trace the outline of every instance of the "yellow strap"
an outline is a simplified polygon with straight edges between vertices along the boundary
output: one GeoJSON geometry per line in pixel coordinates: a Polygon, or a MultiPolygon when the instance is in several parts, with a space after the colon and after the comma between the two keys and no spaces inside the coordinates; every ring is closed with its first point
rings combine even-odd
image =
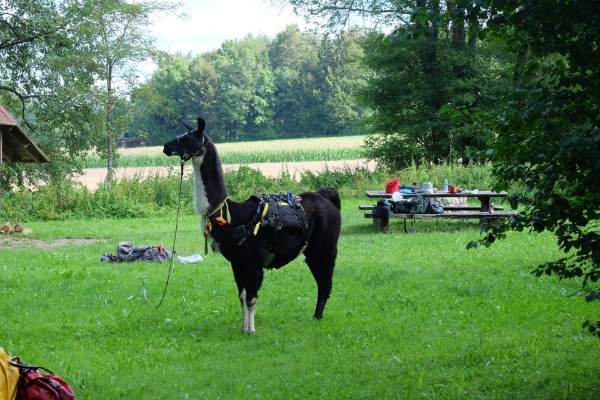
{"type": "Polygon", "coordinates": [[[269,207],[269,203],[265,203],[262,214],[260,219],[255,226],[253,233],[254,233],[254,236],[256,236],[261,223],[262,222],[263,222],[266,215],[269,207]]]}
{"type": "Polygon", "coordinates": [[[205,216],[205,221],[207,229],[210,232],[212,229],[212,224],[210,224],[210,222],[209,218],[218,212],[220,213],[220,216],[222,219],[223,215],[223,208],[225,207],[226,214],[225,215],[225,219],[227,223],[231,223],[231,217],[227,201],[229,197],[227,196],[213,211],[205,216]]]}

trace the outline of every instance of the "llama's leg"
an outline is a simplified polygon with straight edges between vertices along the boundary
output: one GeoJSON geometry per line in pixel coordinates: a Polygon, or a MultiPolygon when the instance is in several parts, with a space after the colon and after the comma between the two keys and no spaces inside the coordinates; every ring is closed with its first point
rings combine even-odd
{"type": "Polygon", "coordinates": [[[318,320],[322,318],[324,309],[332,289],[332,281],[335,261],[321,260],[312,259],[307,256],[306,260],[317,284],[318,288],[318,292],[317,303],[315,309],[314,317],[318,320]]]}
{"type": "Polygon", "coordinates": [[[248,334],[253,334],[255,331],[255,325],[254,320],[256,309],[257,298],[253,297],[247,300],[245,288],[240,295],[240,300],[242,305],[243,321],[243,333],[248,334]]]}
{"type": "Polygon", "coordinates": [[[257,299],[253,297],[251,300],[247,300],[247,294],[246,289],[243,289],[239,296],[242,310],[243,322],[243,333],[250,334],[255,332],[254,319],[255,312],[257,299]]]}
{"type": "Polygon", "coordinates": [[[248,311],[246,299],[246,292],[244,288],[239,295],[239,297],[241,306],[243,323],[242,321],[242,332],[245,332],[247,328],[248,324],[248,311]]]}
{"type": "Polygon", "coordinates": [[[259,268],[252,273],[244,274],[250,271],[234,268],[234,273],[238,287],[239,297],[242,310],[243,323],[242,328],[242,333],[251,334],[255,332],[255,325],[254,320],[256,311],[257,293],[263,278],[263,273],[262,268],[259,268]]]}
{"type": "Polygon", "coordinates": [[[254,320],[256,309],[257,297],[252,297],[251,299],[247,299],[247,294],[246,289],[243,289],[239,296],[242,310],[243,322],[243,328],[242,332],[246,334],[251,334],[255,332],[255,327],[254,320]]]}

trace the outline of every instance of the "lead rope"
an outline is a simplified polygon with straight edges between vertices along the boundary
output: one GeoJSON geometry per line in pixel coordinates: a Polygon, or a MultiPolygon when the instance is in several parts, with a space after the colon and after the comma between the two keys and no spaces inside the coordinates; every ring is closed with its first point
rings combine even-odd
{"type": "MultiPolygon", "coordinates": [[[[175,257],[175,247],[177,235],[180,209],[182,190],[182,185],[184,169],[184,164],[185,162],[182,158],[181,163],[181,169],[179,187],[179,192],[177,205],[176,216],[176,220],[174,236],[170,264],[167,279],[165,283],[165,287],[161,298],[159,302],[155,307],[156,308],[160,307],[165,297],[169,283],[172,269],[173,265],[173,260],[175,257]]],[[[145,290],[143,287],[143,292],[145,295],[145,290]]]]}

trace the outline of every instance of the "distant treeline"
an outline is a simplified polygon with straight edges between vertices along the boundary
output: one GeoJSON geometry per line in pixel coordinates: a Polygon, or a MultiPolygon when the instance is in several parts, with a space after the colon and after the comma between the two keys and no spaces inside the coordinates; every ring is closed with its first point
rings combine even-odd
{"type": "Polygon", "coordinates": [[[366,84],[367,73],[361,64],[363,49],[361,45],[364,35],[352,31],[334,39],[302,32],[296,25],[290,25],[273,39],[263,36],[249,35],[240,40],[227,41],[217,50],[196,56],[160,53],[156,57],[158,67],[147,82],[134,90],[131,97],[134,119],[127,130],[129,136],[143,137],[147,145],[159,145],[184,129],[178,122],[179,118],[194,124],[195,116],[203,116],[208,122],[209,134],[218,141],[257,140],[330,135],[345,135],[358,133],[356,124],[366,112],[351,96],[359,88],[366,84]]]}

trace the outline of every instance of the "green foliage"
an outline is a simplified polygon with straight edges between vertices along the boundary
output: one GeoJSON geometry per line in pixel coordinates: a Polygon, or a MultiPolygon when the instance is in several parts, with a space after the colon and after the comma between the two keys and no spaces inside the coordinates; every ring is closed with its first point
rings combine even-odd
{"type": "Polygon", "coordinates": [[[148,82],[137,86],[133,91],[131,98],[133,109],[133,117],[128,127],[128,135],[133,136],[144,136],[146,143],[163,144],[182,132],[182,127],[177,120],[181,115],[181,105],[180,100],[187,92],[185,84],[190,78],[189,63],[189,57],[178,54],[171,56],[162,52],[157,54],[156,59],[158,66],[148,82]]]}
{"type": "Polygon", "coordinates": [[[88,43],[82,33],[86,14],[79,1],[7,0],[2,2],[2,10],[0,14],[0,83],[0,102],[17,120],[22,127],[36,142],[53,163],[33,172],[30,167],[12,166],[5,165],[0,183],[5,190],[12,185],[51,180],[78,170],[79,166],[75,159],[94,144],[101,126],[95,95],[94,81],[99,68],[91,62],[88,52],[88,43]]]}
{"type": "Polygon", "coordinates": [[[470,150],[481,150],[486,148],[486,142],[492,138],[492,131],[483,129],[466,118],[451,118],[440,110],[447,104],[458,110],[478,108],[490,109],[496,107],[498,98],[509,89],[511,75],[508,70],[510,53],[496,43],[477,44],[477,39],[473,32],[467,33],[467,28],[474,31],[480,27],[473,23],[471,14],[476,12],[460,2],[447,2],[447,9],[441,9],[439,1],[424,1],[417,7],[411,23],[403,24],[390,35],[372,34],[365,46],[365,63],[373,72],[373,76],[361,91],[359,98],[363,104],[373,110],[373,114],[365,121],[372,133],[367,145],[369,157],[380,161],[391,168],[404,168],[414,160],[426,160],[436,163],[459,159],[466,163],[472,161],[470,150]]]}
{"type": "MultiPolygon", "coordinates": [[[[553,274],[561,279],[582,278],[583,289],[590,293],[588,301],[597,301],[598,280],[600,276],[600,212],[598,208],[600,188],[600,138],[598,94],[600,90],[600,56],[597,51],[600,29],[597,18],[597,5],[587,1],[558,2],[540,1],[517,4],[513,1],[498,0],[491,3],[488,35],[498,37],[518,50],[519,57],[515,70],[515,88],[504,104],[501,112],[490,113],[484,121],[498,135],[485,156],[492,162],[500,189],[516,184],[524,190],[512,197],[512,203],[525,209],[519,217],[507,223],[490,227],[483,243],[487,244],[511,230],[549,231],[554,233],[564,256],[539,265],[535,274],[553,274]]],[[[597,327],[600,322],[593,323],[587,322],[587,326],[600,337],[597,327]]]]}
{"type": "Polygon", "coordinates": [[[152,41],[147,31],[153,15],[174,11],[179,7],[178,3],[156,1],[134,2],[119,0],[98,2],[89,0],[52,1],[40,0],[2,0],[0,43],[0,103],[12,113],[53,162],[34,173],[31,169],[11,166],[4,169],[1,183],[6,190],[10,185],[44,181],[56,181],[79,172],[78,158],[90,150],[95,150],[106,159],[110,170],[112,163],[112,147],[129,118],[128,90],[135,84],[137,63],[150,57],[152,41]]]}
{"type": "Polygon", "coordinates": [[[194,120],[199,116],[214,121],[208,133],[217,141],[259,140],[281,138],[307,137],[314,134],[333,136],[356,134],[358,129],[357,122],[367,112],[354,101],[353,92],[366,82],[366,72],[361,64],[362,51],[361,44],[362,34],[351,32],[333,40],[318,35],[300,32],[297,26],[291,25],[271,40],[265,37],[248,35],[242,39],[225,41],[218,50],[193,57],[160,53],[157,58],[158,68],[148,82],[136,88],[132,96],[136,117],[129,129],[130,133],[142,132],[150,146],[161,144],[178,132],[177,119],[194,120]]]}
{"type": "MultiPolygon", "coordinates": [[[[6,192],[0,199],[0,219],[18,222],[103,218],[112,219],[142,217],[168,212],[176,208],[179,197],[179,172],[173,172],[167,176],[153,175],[145,177],[141,175],[114,181],[110,192],[104,183],[92,193],[81,184],[63,180],[40,186],[36,191],[22,189],[6,192]]],[[[252,194],[311,191],[321,186],[332,186],[338,189],[343,199],[362,199],[366,190],[383,190],[387,181],[399,176],[402,184],[431,181],[439,187],[446,177],[454,186],[471,189],[492,187],[494,183],[490,167],[472,164],[466,167],[456,164],[433,165],[428,163],[413,164],[408,168],[391,172],[384,169],[372,171],[362,168],[325,169],[319,173],[305,172],[297,179],[294,173],[285,170],[278,178],[266,177],[257,170],[246,166],[241,166],[234,170],[226,169],[225,178],[230,196],[240,202],[252,194]]],[[[194,214],[192,182],[191,176],[185,176],[182,183],[181,209],[184,214],[194,214]]]]}

